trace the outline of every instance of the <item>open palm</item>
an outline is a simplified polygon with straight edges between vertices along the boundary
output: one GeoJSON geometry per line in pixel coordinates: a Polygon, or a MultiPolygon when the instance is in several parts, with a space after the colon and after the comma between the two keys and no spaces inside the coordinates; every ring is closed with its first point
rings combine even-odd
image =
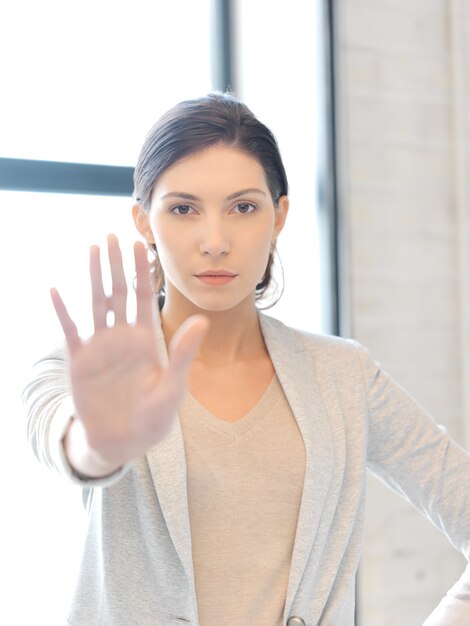
{"type": "Polygon", "coordinates": [[[128,324],[126,315],[127,287],[118,240],[113,234],[108,239],[108,250],[112,281],[112,295],[106,297],[103,286],[99,248],[93,245],[90,252],[90,269],[94,334],[86,341],[81,340],[77,329],[57,291],[51,290],[53,303],[64,332],[68,348],[70,378],[77,419],[85,431],[87,442],[105,464],[117,467],[142,455],[167,433],[185,392],[188,369],[207,329],[208,321],[202,316],[192,316],[179,328],[170,345],[168,366],[163,366],[158,357],[155,326],[155,296],[150,283],[149,266],[144,245],[138,241],[135,246],[137,318],[134,324],[128,324]],[[110,311],[114,314],[114,324],[108,327],[107,318],[110,311]]]}

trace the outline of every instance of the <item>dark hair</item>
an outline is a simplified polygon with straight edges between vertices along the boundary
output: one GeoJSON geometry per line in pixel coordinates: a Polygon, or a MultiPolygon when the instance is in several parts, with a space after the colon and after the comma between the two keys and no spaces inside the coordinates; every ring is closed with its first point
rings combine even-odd
{"type": "MultiPolygon", "coordinates": [[[[184,157],[216,144],[227,144],[245,152],[258,160],[264,169],[274,205],[277,206],[280,197],[288,194],[288,182],[276,139],[270,130],[256,118],[247,106],[230,93],[211,93],[206,96],[181,102],[165,113],[150,130],[146,137],[138,159],[134,174],[134,197],[146,212],[150,210],[152,192],[156,182],[165,170],[184,157]]],[[[159,295],[164,295],[164,276],[155,244],[150,244],[150,249],[155,257],[152,264],[152,277],[155,290],[159,295]]],[[[256,287],[256,300],[263,298],[272,280],[273,253],[271,251],[265,273],[261,281],[256,287]]]]}

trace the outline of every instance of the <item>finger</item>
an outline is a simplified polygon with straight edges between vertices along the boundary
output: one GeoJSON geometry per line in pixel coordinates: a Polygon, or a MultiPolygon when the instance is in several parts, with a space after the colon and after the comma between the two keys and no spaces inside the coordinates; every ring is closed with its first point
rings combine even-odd
{"type": "Polygon", "coordinates": [[[112,281],[112,302],[115,319],[115,323],[125,324],[127,321],[126,313],[127,293],[127,285],[123,267],[122,256],[117,237],[114,235],[108,235],[108,255],[110,264],[112,281]]]}
{"type": "Polygon", "coordinates": [[[209,319],[201,315],[194,315],[189,318],[180,326],[170,342],[169,351],[169,363],[168,372],[175,376],[185,379],[191,363],[196,355],[209,328],[209,319]]]}
{"type": "Polygon", "coordinates": [[[134,250],[136,273],[137,323],[153,328],[155,311],[155,294],[151,284],[150,273],[150,266],[147,257],[147,253],[144,244],[140,241],[135,243],[134,250]]]}
{"type": "Polygon", "coordinates": [[[95,331],[106,327],[107,305],[107,299],[104,292],[100,258],[100,250],[98,246],[91,246],[90,251],[90,273],[92,296],[92,307],[95,331]]]}
{"type": "Polygon", "coordinates": [[[50,291],[52,302],[60,323],[62,327],[70,354],[71,354],[82,344],[75,324],[71,318],[61,297],[56,289],[52,288],[50,291]]]}

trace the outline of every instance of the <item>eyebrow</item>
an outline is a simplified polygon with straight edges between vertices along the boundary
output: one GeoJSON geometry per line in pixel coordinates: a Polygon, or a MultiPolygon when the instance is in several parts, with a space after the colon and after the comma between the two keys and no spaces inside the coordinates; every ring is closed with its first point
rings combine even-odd
{"type": "MultiPolygon", "coordinates": [[[[196,201],[200,201],[202,199],[192,194],[182,192],[170,192],[160,197],[161,200],[171,197],[182,198],[188,200],[196,201]]],[[[248,188],[235,192],[226,197],[226,200],[232,200],[236,198],[244,195],[248,193],[256,193],[261,195],[266,196],[266,193],[260,189],[256,188],[248,188]]]]}

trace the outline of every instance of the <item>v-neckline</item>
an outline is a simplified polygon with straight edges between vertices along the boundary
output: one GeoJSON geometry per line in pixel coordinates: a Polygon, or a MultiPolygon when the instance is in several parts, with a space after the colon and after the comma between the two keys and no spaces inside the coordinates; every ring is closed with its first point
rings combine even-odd
{"type": "Polygon", "coordinates": [[[218,417],[207,408],[189,392],[187,393],[186,407],[189,408],[191,404],[195,405],[198,414],[205,423],[222,432],[231,436],[235,435],[240,436],[249,430],[258,422],[260,418],[269,414],[269,410],[272,406],[281,396],[280,389],[280,384],[275,373],[263,394],[253,407],[240,418],[234,421],[224,420],[218,417]]]}

